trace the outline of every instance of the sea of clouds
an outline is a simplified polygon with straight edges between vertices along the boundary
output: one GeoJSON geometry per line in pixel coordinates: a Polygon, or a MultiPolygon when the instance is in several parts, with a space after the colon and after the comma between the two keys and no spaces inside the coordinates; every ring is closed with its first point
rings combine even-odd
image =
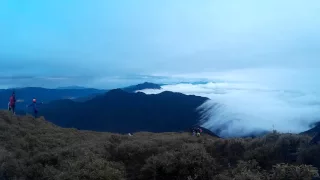
{"type": "MultiPolygon", "coordinates": [[[[193,83],[181,83],[166,85],[162,86],[162,90],[146,89],[141,91],[147,94],[153,94],[168,91],[179,92],[190,95],[197,95],[210,98],[210,100],[201,105],[198,110],[202,115],[203,119],[201,120],[202,126],[215,132],[219,132],[219,135],[225,137],[240,136],[244,136],[274,129],[281,132],[299,133],[310,129],[310,126],[316,122],[320,121],[320,94],[318,89],[320,85],[316,80],[320,73],[317,69],[290,70],[288,69],[249,69],[245,70],[217,73],[193,74],[185,75],[186,78],[207,77],[208,83],[195,84],[193,83]]],[[[183,75],[178,75],[175,77],[180,77],[183,75]]]]}

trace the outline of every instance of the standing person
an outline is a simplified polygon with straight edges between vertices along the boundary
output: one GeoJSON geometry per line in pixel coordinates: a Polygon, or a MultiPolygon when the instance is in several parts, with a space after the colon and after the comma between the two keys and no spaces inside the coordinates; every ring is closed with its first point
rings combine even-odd
{"type": "Polygon", "coordinates": [[[196,130],[196,135],[199,137],[201,135],[202,129],[198,128],[196,130]]]}
{"type": "Polygon", "coordinates": [[[36,118],[38,114],[38,110],[37,105],[42,104],[44,103],[40,102],[42,103],[37,103],[35,98],[34,100],[33,98],[33,102],[29,105],[26,106],[28,107],[32,107],[33,109],[33,114],[35,118],[36,118]]]}
{"type": "Polygon", "coordinates": [[[16,100],[15,93],[14,91],[10,97],[9,104],[9,111],[12,111],[14,115],[15,113],[15,106],[16,100]]]}
{"type": "Polygon", "coordinates": [[[198,129],[196,135],[198,137],[200,137],[200,133],[198,129]]]}
{"type": "Polygon", "coordinates": [[[192,136],[195,136],[196,133],[195,129],[192,129],[192,136]]]}

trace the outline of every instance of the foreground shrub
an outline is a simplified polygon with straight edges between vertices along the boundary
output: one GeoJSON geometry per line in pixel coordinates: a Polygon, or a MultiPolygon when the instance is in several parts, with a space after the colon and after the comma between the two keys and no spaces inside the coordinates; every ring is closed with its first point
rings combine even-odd
{"type": "Polygon", "coordinates": [[[282,163],[295,163],[297,160],[297,155],[301,148],[306,148],[309,138],[305,136],[300,135],[286,134],[272,133],[260,138],[255,139],[247,143],[247,146],[244,159],[249,160],[256,160],[262,168],[267,169],[271,169],[275,164],[282,163]]]}
{"type": "Polygon", "coordinates": [[[318,172],[317,168],[313,167],[309,165],[301,165],[297,166],[285,164],[278,164],[274,166],[271,176],[271,179],[274,180],[311,180],[313,177],[318,176],[318,172]]]}
{"type": "Polygon", "coordinates": [[[133,180],[162,180],[166,179],[171,180],[282,180],[286,179],[295,180],[308,180],[317,175],[316,167],[320,168],[320,145],[309,146],[310,137],[302,135],[271,133],[259,138],[220,139],[204,135],[195,138],[188,133],[152,133],[146,132],[136,133],[132,136],[116,134],[95,132],[61,128],[55,126],[41,118],[36,119],[26,116],[10,116],[0,110],[0,180],[85,180],[89,179],[104,180],[122,180],[126,179],[133,180]]]}
{"type": "Polygon", "coordinates": [[[297,161],[300,164],[307,164],[312,165],[318,168],[320,168],[320,145],[314,145],[300,150],[298,154],[297,161]]]}
{"type": "Polygon", "coordinates": [[[121,180],[125,179],[125,170],[124,166],[118,163],[105,161],[100,159],[96,159],[92,161],[91,161],[87,159],[83,159],[85,160],[74,162],[69,162],[70,164],[69,171],[66,171],[57,176],[56,175],[56,179],[65,179],[86,180],[102,180],[100,179],[107,180],[121,180]]]}
{"type": "Polygon", "coordinates": [[[230,166],[235,166],[239,160],[243,159],[243,158],[245,151],[245,141],[239,139],[221,140],[222,139],[205,144],[206,150],[209,154],[217,160],[222,166],[226,168],[230,166]]]}
{"type": "Polygon", "coordinates": [[[240,180],[263,180],[267,179],[267,172],[261,169],[258,164],[255,160],[251,161],[239,161],[236,167],[234,168],[230,168],[227,170],[216,176],[215,177],[216,180],[235,180],[233,179],[240,180]]]}
{"type": "Polygon", "coordinates": [[[179,151],[171,151],[156,155],[151,157],[147,159],[146,163],[141,170],[140,179],[171,179],[184,180],[189,179],[196,180],[202,180],[211,179],[211,177],[218,173],[219,167],[216,163],[214,159],[207,153],[202,145],[198,144],[184,144],[179,151]]]}

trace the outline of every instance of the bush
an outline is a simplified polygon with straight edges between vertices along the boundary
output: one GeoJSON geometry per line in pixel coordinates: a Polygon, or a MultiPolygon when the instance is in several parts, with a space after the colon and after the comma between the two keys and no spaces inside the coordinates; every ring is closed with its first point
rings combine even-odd
{"type": "Polygon", "coordinates": [[[260,138],[255,139],[248,143],[245,154],[245,160],[256,160],[262,168],[271,169],[275,164],[282,163],[295,163],[297,160],[297,156],[300,149],[306,147],[309,140],[309,138],[301,135],[287,134],[272,133],[260,138]]]}
{"type": "Polygon", "coordinates": [[[312,165],[318,168],[320,168],[320,145],[314,145],[300,150],[298,153],[298,155],[297,160],[298,164],[307,164],[312,165]]]}
{"type": "Polygon", "coordinates": [[[255,160],[251,161],[239,161],[236,167],[234,168],[230,168],[222,173],[216,176],[215,179],[222,180],[231,180],[235,179],[240,180],[262,180],[266,179],[267,175],[267,172],[261,169],[258,164],[255,160]]]}
{"type": "Polygon", "coordinates": [[[219,167],[213,158],[207,153],[202,145],[196,144],[183,144],[180,150],[165,152],[151,157],[147,159],[146,163],[141,170],[141,179],[179,179],[184,180],[190,178],[194,180],[199,179],[203,180],[207,179],[211,179],[211,177],[218,173],[219,167]]]}
{"type": "Polygon", "coordinates": [[[140,180],[149,179],[160,180],[165,179],[188,180],[271,180],[294,179],[310,179],[318,174],[316,167],[320,168],[320,145],[308,146],[308,142],[311,138],[307,136],[290,134],[271,133],[259,138],[248,139],[220,139],[204,135],[200,137],[194,137],[187,133],[152,133],[146,132],[136,133],[130,137],[126,135],[94,132],[60,128],[46,121],[42,118],[35,119],[28,116],[9,116],[0,110],[0,180],[29,180],[33,179],[56,180],[101,179],[120,180],[125,179],[140,180]]]}
{"type": "Polygon", "coordinates": [[[278,164],[274,166],[271,177],[272,180],[289,180],[287,179],[294,180],[309,180],[316,176],[318,176],[317,168],[313,167],[309,165],[301,165],[297,166],[285,164],[278,164]]]}

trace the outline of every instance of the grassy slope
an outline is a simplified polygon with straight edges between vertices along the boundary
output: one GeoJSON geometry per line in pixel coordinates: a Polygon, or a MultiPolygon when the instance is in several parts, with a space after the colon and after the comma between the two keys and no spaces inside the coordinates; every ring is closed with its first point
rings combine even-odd
{"type": "Polygon", "coordinates": [[[310,164],[320,168],[320,146],[307,147],[310,136],[272,133],[261,138],[251,139],[231,139],[225,140],[207,136],[199,137],[193,137],[186,133],[151,133],[145,132],[137,133],[130,137],[125,135],[87,131],[80,131],[73,129],[66,129],[58,127],[46,121],[42,118],[34,119],[29,116],[23,116],[11,117],[6,111],[0,111],[0,179],[68,179],[72,180],[83,179],[107,179],[111,180],[124,179],[156,179],[207,180],[215,179],[219,180],[244,179],[250,180],[267,179],[281,180],[288,179],[311,179],[316,168],[302,164],[310,164]]]}

